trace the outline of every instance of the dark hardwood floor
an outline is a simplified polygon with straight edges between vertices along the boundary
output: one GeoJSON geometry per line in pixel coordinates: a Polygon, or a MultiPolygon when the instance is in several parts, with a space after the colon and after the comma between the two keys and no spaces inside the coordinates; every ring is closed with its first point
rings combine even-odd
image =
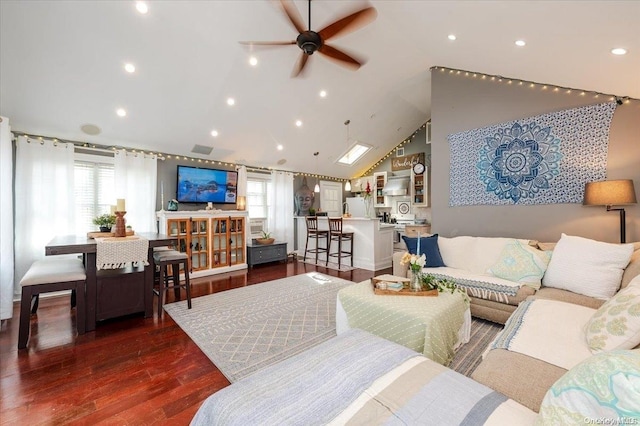
{"type": "MultiPolygon", "coordinates": [[[[0,424],[48,424],[106,424],[129,425],[168,424],[175,425],[188,424],[204,399],[230,383],[168,315],[144,319],[141,314],[99,323],[95,331],[78,337],[75,332],[75,311],[70,309],[69,296],[41,298],[38,314],[31,319],[31,333],[27,349],[17,350],[19,305],[14,303],[14,318],[2,322],[0,330],[0,424]]],[[[298,262],[261,265],[249,270],[192,279],[192,297],[200,296],[304,273],[319,272],[357,282],[385,273],[391,273],[391,269],[374,272],[356,269],[350,272],[340,272],[298,262]]],[[[173,301],[170,291],[169,302],[173,301]]]]}

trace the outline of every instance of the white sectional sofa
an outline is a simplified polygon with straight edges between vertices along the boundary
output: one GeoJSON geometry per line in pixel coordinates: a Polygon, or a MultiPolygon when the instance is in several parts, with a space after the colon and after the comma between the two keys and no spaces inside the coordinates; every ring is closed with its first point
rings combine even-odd
{"type": "MultiPolygon", "coordinates": [[[[422,270],[440,277],[450,277],[467,290],[471,300],[471,312],[472,316],[504,324],[520,302],[533,295],[583,304],[597,309],[604,300],[584,296],[568,290],[545,285],[544,276],[553,253],[556,243],[540,243],[534,240],[516,239],[497,237],[478,237],[464,236],[448,238],[435,234],[429,237],[421,237],[421,251],[425,251],[425,246],[434,247],[436,244],[444,266],[430,267],[430,257],[427,253],[427,266],[422,270]]],[[[620,282],[625,286],[635,276],[640,274],[640,242],[633,244],[633,253],[620,282]]],[[[393,254],[393,275],[408,276],[408,265],[401,265],[402,251],[393,254]]]]}

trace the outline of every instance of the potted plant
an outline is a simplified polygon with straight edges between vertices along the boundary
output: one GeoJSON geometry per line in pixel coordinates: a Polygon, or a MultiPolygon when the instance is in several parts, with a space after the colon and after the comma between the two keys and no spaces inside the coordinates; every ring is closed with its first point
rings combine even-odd
{"type": "Polygon", "coordinates": [[[98,225],[101,232],[111,232],[111,227],[115,224],[116,220],[116,216],[111,214],[103,214],[98,216],[93,219],[93,224],[98,225]]]}
{"type": "Polygon", "coordinates": [[[275,239],[271,237],[269,232],[262,231],[262,238],[257,238],[255,239],[258,244],[264,244],[262,245],[271,244],[275,241],[275,239]]]}

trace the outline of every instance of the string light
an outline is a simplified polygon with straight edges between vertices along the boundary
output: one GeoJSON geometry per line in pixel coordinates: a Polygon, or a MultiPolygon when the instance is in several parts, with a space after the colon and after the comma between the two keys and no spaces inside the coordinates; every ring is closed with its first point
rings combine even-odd
{"type": "MultiPolygon", "coordinates": [[[[598,99],[601,95],[607,97],[612,101],[617,100],[623,103],[628,104],[632,100],[638,101],[639,99],[627,96],[607,94],[593,91],[589,91],[575,88],[560,86],[525,80],[515,79],[519,86],[526,84],[533,88],[539,88],[542,90],[549,90],[551,87],[553,92],[558,92],[563,91],[564,93],[569,95],[575,92],[579,94],[579,96],[585,96],[589,93],[593,94],[593,99],[598,99]]],[[[439,66],[430,67],[431,72],[438,70],[444,73],[447,69],[450,74],[454,73],[457,75],[463,74],[468,77],[470,76],[477,77],[479,73],[476,73],[464,70],[452,69],[439,66]]],[[[498,75],[488,75],[480,74],[482,79],[486,79],[486,77],[491,77],[491,81],[498,80],[498,82],[505,82],[510,85],[514,83],[514,79],[498,75]]]]}

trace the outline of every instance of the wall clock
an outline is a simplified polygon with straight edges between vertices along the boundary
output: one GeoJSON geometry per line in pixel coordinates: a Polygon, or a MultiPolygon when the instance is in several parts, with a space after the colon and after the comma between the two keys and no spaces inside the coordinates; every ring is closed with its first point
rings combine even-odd
{"type": "Polygon", "coordinates": [[[397,207],[397,209],[398,213],[403,214],[408,214],[410,210],[410,203],[408,202],[398,202],[397,207]]]}
{"type": "Polygon", "coordinates": [[[422,163],[417,163],[413,165],[413,170],[415,174],[423,174],[425,170],[425,165],[422,163]]]}

